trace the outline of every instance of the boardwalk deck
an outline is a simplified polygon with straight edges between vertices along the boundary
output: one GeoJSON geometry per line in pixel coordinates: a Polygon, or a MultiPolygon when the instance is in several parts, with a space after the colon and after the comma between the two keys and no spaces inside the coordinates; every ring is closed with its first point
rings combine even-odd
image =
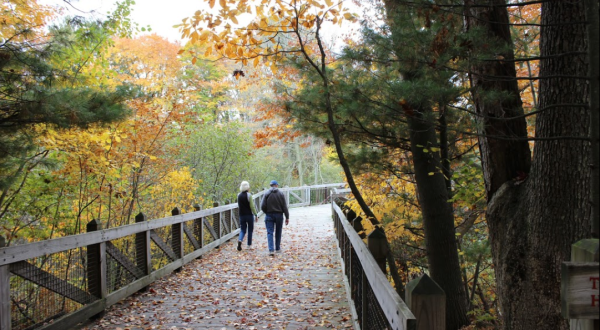
{"type": "Polygon", "coordinates": [[[81,327],[80,330],[114,329],[276,329],[351,329],[353,323],[336,246],[330,205],[291,209],[291,224],[284,228],[282,240],[282,253],[272,257],[268,255],[264,222],[261,218],[254,230],[253,249],[236,250],[237,240],[233,240],[201,259],[186,265],[183,270],[152,284],[147,292],[135,295],[109,308],[103,318],[81,327]]]}

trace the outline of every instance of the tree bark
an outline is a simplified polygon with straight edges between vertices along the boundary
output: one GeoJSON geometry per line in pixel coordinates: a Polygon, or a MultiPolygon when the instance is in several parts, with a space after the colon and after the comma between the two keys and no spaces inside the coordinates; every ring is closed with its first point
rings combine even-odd
{"type": "MultiPolygon", "coordinates": [[[[475,29],[485,29],[490,40],[506,46],[508,50],[497,56],[502,57],[507,61],[489,61],[475,62],[471,68],[470,76],[476,110],[479,115],[478,122],[479,133],[488,137],[480,137],[479,141],[482,163],[486,170],[484,174],[487,196],[489,200],[502,184],[518,176],[523,177],[529,173],[531,164],[531,155],[528,142],[524,140],[504,140],[511,137],[523,138],[527,136],[527,128],[525,119],[505,120],[504,118],[520,116],[524,114],[517,81],[509,77],[516,77],[514,58],[513,44],[510,33],[508,14],[505,4],[507,0],[489,0],[490,7],[469,7],[476,2],[471,0],[465,0],[465,17],[466,29],[470,32],[475,29]],[[494,91],[502,91],[510,94],[500,102],[487,101],[489,93],[494,91]],[[495,139],[490,137],[500,137],[495,139]]],[[[481,0],[476,3],[481,5],[481,0]]]]}
{"type": "MultiPolygon", "coordinates": [[[[589,237],[590,195],[590,143],[583,140],[559,138],[566,136],[588,137],[589,128],[589,112],[586,107],[562,106],[541,112],[536,119],[536,137],[557,139],[537,141],[528,176],[519,175],[514,179],[515,171],[527,170],[527,152],[520,141],[499,140],[491,137],[500,133],[492,123],[484,126],[483,133],[489,135],[481,139],[481,149],[488,196],[487,216],[501,309],[505,329],[568,329],[568,323],[561,318],[560,289],[560,264],[570,258],[570,245],[582,238],[589,237]]],[[[541,56],[540,77],[556,76],[540,80],[539,105],[541,109],[562,104],[586,104],[589,93],[585,79],[563,77],[568,76],[587,76],[588,58],[582,55],[554,56],[572,52],[585,52],[587,44],[583,1],[570,1],[550,0],[542,4],[541,56]]],[[[504,25],[504,6],[467,10],[467,21],[487,21],[490,35],[502,38],[506,31],[500,32],[501,26],[494,26],[493,21],[504,25]]],[[[480,101],[475,104],[484,118],[493,116],[508,118],[522,113],[519,102],[502,103],[500,108],[480,101]]],[[[488,87],[485,81],[473,79],[477,94],[488,88],[515,94],[514,86],[500,82],[488,87]]],[[[479,73],[494,74],[494,68],[480,67],[474,69],[474,79],[479,73]]],[[[514,69],[509,71],[496,71],[506,82],[508,74],[513,75],[514,69]]],[[[526,124],[524,118],[514,121],[514,130],[526,124]]],[[[525,137],[525,131],[512,131],[515,137],[525,137]]],[[[504,1],[494,0],[493,4],[503,4],[504,1]]],[[[495,65],[500,69],[502,62],[495,65]]]]}
{"type": "Polygon", "coordinates": [[[451,205],[445,179],[442,173],[442,163],[438,152],[431,151],[431,147],[439,147],[433,117],[432,111],[420,112],[415,110],[415,116],[409,116],[410,142],[419,202],[422,212],[425,237],[430,276],[446,292],[446,329],[459,329],[468,323],[467,312],[467,296],[462,282],[455,234],[453,209],[451,205]]]}

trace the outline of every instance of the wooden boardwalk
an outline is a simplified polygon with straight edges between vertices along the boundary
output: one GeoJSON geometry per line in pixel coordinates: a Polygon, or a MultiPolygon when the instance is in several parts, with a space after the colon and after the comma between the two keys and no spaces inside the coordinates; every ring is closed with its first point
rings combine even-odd
{"type": "Polygon", "coordinates": [[[244,243],[242,252],[236,250],[238,239],[232,240],[201,259],[186,265],[181,272],[175,273],[152,284],[147,292],[134,295],[108,308],[104,317],[80,327],[81,330],[112,329],[281,329],[353,329],[351,310],[349,306],[339,257],[337,252],[330,205],[291,209],[290,225],[284,227],[282,238],[282,253],[272,257],[268,255],[265,226],[262,218],[255,226],[253,244],[256,248],[248,250],[244,243]]]}

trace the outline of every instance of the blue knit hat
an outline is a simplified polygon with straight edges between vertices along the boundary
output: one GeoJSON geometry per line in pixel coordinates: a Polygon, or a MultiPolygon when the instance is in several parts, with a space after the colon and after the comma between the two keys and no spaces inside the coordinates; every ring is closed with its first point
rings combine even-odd
{"type": "Polygon", "coordinates": [[[276,180],[272,180],[270,183],[270,186],[277,185],[278,185],[278,182],[276,180]]]}

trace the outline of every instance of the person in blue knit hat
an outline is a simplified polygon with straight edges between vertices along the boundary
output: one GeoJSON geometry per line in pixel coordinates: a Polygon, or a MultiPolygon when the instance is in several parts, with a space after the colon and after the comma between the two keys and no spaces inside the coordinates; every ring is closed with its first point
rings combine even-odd
{"type": "Polygon", "coordinates": [[[290,220],[289,213],[285,197],[282,192],[278,188],[278,183],[275,179],[270,182],[271,187],[264,195],[261,205],[261,209],[265,214],[265,224],[267,231],[267,237],[269,253],[272,257],[276,253],[282,252],[280,246],[284,219],[283,215],[285,214],[285,224],[288,225],[290,220]],[[275,234],[275,239],[273,239],[273,234],[275,234]]]}

